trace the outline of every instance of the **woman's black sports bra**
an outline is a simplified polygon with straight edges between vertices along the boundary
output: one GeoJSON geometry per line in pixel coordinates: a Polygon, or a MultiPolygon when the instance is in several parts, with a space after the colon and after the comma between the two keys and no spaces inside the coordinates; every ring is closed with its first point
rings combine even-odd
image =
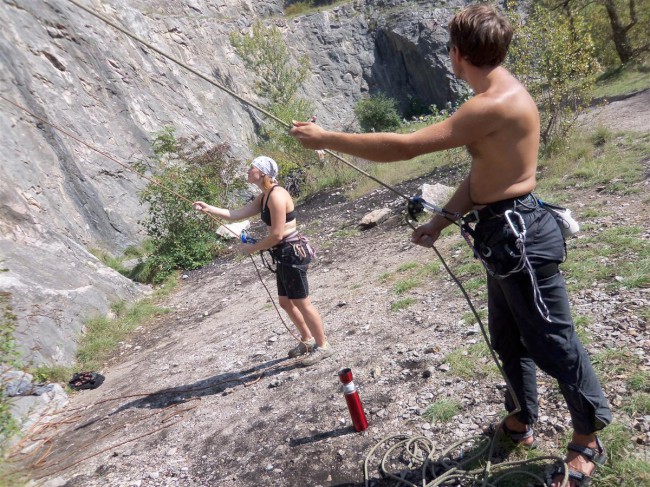
{"type": "MultiPolygon", "coordinates": [[[[271,226],[271,216],[270,211],[268,207],[268,201],[271,192],[275,189],[276,185],[271,188],[266,199],[266,203],[264,202],[264,198],[262,195],[261,204],[261,219],[267,226],[271,226]]],[[[287,223],[296,219],[295,210],[293,210],[286,214],[286,221],[287,223]]]]}

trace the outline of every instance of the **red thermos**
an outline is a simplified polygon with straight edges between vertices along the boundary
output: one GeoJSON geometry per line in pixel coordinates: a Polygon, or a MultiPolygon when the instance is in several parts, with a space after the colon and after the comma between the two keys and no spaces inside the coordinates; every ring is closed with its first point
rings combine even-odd
{"type": "Polygon", "coordinates": [[[359,432],[367,429],[368,424],[356,387],[353,382],[353,376],[350,368],[342,368],[338,373],[340,379],[343,384],[344,393],[355,431],[359,432]]]}

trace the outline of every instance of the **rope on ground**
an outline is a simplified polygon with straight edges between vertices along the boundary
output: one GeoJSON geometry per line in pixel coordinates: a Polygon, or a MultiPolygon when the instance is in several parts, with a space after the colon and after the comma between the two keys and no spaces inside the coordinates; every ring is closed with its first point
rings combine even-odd
{"type": "MultiPolygon", "coordinates": [[[[568,466],[563,458],[555,456],[542,456],[526,460],[506,462],[496,462],[495,456],[497,447],[505,434],[502,428],[497,428],[491,439],[488,435],[471,436],[460,440],[445,449],[434,459],[436,449],[435,445],[429,438],[422,436],[395,435],[384,438],[374,445],[367,455],[364,464],[365,487],[370,487],[371,483],[369,464],[375,452],[381,448],[386,449],[379,462],[379,470],[382,476],[397,481],[396,486],[423,487],[466,485],[470,486],[495,487],[503,480],[510,477],[523,477],[544,485],[545,479],[525,468],[549,460],[563,464],[565,468],[561,487],[568,485],[568,466]],[[399,475],[392,473],[387,465],[397,452],[411,473],[416,465],[420,464],[420,485],[405,479],[409,472],[402,470],[399,475]]],[[[461,291],[477,321],[492,358],[505,382],[508,391],[516,408],[506,416],[503,421],[519,412],[521,407],[513,388],[492,347],[484,325],[469,296],[458,278],[449,267],[436,246],[432,244],[432,248],[448,273],[461,291]]],[[[414,229],[416,228],[408,218],[407,223],[414,229]]]]}
{"type": "MultiPolygon", "coordinates": [[[[564,460],[556,456],[540,456],[532,459],[495,463],[494,458],[495,446],[505,439],[497,436],[490,438],[484,435],[472,436],[459,440],[436,455],[436,444],[429,438],[424,436],[392,435],[382,439],[374,445],[367,455],[364,462],[364,471],[365,487],[371,487],[374,483],[370,475],[370,465],[374,458],[381,476],[395,481],[395,487],[403,486],[416,487],[456,486],[473,487],[477,486],[488,487],[496,487],[507,478],[517,477],[518,481],[517,485],[530,485],[523,482],[524,477],[538,485],[544,485],[545,479],[527,467],[538,464],[538,470],[542,470],[542,464],[549,460],[563,464],[564,460]],[[397,467],[398,461],[402,468],[397,467]],[[385,450],[380,455],[379,450],[385,450]]],[[[568,476],[560,486],[567,487],[568,476]]]]}
{"type": "Polygon", "coordinates": [[[163,408],[159,411],[137,418],[127,418],[119,424],[114,426],[100,436],[76,447],[64,457],[48,461],[54,450],[54,441],[57,436],[61,436],[60,428],[65,425],[76,425],[75,429],[83,428],[85,424],[77,425],[83,420],[88,418],[79,413],[105,403],[138,397],[153,396],[173,393],[178,396],[189,393],[194,393],[217,387],[221,385],[236,382],[248,387],[256,383],[274,370],[300,364],[300,357],[256,371],[260,373],[249,382],[240,377],[214,382],[206,386],[173,390],[167,390],[147,392],[118,396],[97,401],[85,406],[67,410],[64,418],[39,426],[40,418],[30,430],[12,449],[7,458],[29,463],[29,468],[36,469],[43,471],[55,466],[60,466],[56,470],[45,472],[35,478],[39,479],[59,473],[98,455],[166,429],[182,421],[186,413],[196,408],[198,404],[183,408],[179,407],[185,405],[190,401],[197,401],[201,398],[188,398],[163,408]],[[164,413],[160,421],[161,426],[139,436],[119,442],[94,453],[86,453],[98,440],[109,437],[129,423],[141,422],[164,413]],[[29,449],[21,459],[17,458],[21,449],[29,449]],[[75,461],[65,465],[61,465],[66,460],[77,457],[75,461]],[[37,447],[23,447],[28,441],[37,447]],[[177,415],[178,419],[170,423],[169,421],[177,415]]]}

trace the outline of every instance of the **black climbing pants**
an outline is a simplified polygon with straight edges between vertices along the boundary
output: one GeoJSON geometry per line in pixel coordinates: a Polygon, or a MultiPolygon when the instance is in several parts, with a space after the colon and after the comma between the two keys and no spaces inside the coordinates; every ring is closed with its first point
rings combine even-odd
{"type": "MultiPolygon", "coordinates": [[[[544,269],[536,279],[541,298],[549,312],[549,320],[545,319],[535,301],[533,284],[528,270],[524,269],[501,279],[488,275],[488,319],[492,345],[502,361],[505,372],[522,407],[517,419],[526,424],[534,424],[538,417],[536,365],[557,380],[571,415],[574,430],[580,434],[590,434],[603,428],[611,422],[611,413],[587,354],[575,333],[564,279],[559,271],[548,276],[548,268],[564,260],[565,248],[560,229],[552,215],[539,206],[532,196],[495,204],[480,212],[483,216],[475,227],[475,246],[486,249],[488,264],[491,258],[505,260],[517,253],[512,244],[513,235],[510,226],[502,212],[506,207],[520,213],[526,228],[526,255],[536,273],[544,269]]],[[[505,405],[509,412],[516,408],[507,391],[505,405]]],[[[507,269],[507,262],[498,262],[497,267],[507,269]]]]}

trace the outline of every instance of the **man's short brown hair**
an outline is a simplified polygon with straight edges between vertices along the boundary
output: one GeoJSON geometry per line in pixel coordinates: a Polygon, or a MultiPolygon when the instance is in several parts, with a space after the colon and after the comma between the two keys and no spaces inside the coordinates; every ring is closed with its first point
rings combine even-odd
{"type": "Polygon", "coordinates": [[[450,37],[451,45],[456,47],[464,58],[477,67],[488,66],[498,66],[504,61],[513,35],[513,29],[508,19],[493,6],[485,4],[477,4],[466,8],[456,14],[449,24],[450,37]]]}

